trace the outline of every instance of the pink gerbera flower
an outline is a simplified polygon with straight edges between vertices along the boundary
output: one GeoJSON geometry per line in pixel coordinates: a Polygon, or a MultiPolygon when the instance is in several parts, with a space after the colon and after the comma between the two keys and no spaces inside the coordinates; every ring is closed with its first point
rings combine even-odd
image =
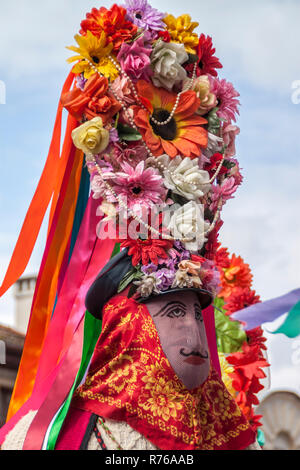
{"type": "Polygon", "coordinates": [[[129,209],[133,208],[135,205],[139,205],[143,207],[149,208],[156,204],[163,204],[166,197],[167,191],[164,187],[162,178],[156,169],[150,168],[145,169],[145,162],[141,161],[135,168],[125,162],[121,164],[122,171],[116,173],[112,181],[114,191],[123,199],[127,199],[127,205],[129,209]]]}
{"type": "Polygon", "coordinates": [[[239,113],[239,109],[240,101],[236,99],[241,95],[235,90],[232,84],[224,79],[220,80],[214,77],[210,77],[211,87],[211,93],[215,94],[217,98],[217,107],[219,108],[217,114],[219,118],[223,119],[228,122],[232,121],[236,121],[236,118],[239,113]]]}

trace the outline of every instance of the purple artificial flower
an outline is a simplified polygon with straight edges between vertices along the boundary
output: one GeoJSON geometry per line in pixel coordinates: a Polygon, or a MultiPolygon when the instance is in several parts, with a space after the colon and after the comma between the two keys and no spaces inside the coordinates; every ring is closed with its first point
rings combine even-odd
{"type": "Polygon", "coordinates": [[[147,265],[143,265],[141,268],[141,270],[144,274],[149,275],[157,271],[158,267],[153,263],[151,263],[147,265]]]}
{"type": "Polygon", "coordinates": [[[183,245],[180,241],[176,241],[175,239],[174,243],[174,247],[179,251],[183,251],[184,250],[184,246],[183,245]]]}
{"type": "Polygon", "coordinates": [[[79,74],[81,75],[76,76],[76,83],[77,81],[76,85],[78,89],[79,88],[82,92],[84,89],[85,85],[87,81],[88,80],[84,78],[83,74],[79,74]]]}
{"type": "Polygon", "coordinates": [[[164,268],[163,268],[154,273],[154,274],[157,279],[157,288],[162,291],[168,290],[172,285],[174,281],[175,277],[175,270],[171,270],[164,268]]]}
{"type": "Polygon", "coordinates": [[[110,143],[117,143],[119,141],[119,137],[118,132],[116,128],[112,128],[109,132],[110,132],[110,143]]]}
{"type": "Polygon", "coordinates": [[[149,30],[157,31],[164,30],[166,25],[162,20],[166,15],[153,8],[148,4],[147,0],[125,0],[125,4],[124,6],[126,9],[128,18],[136,25],[140,28],[144,30],[149,30]]]}
{"type": "Polygon", "coordinates": [[[145,47],[144,39],[145,38],[141,37],[131,44],[123,43],[117,58],[120,63],[124,73],[125,71],[134,82],[140,79],[144,79],[150,82],[150,77],[152,76],[153,72],[150,66],[151,63],[150,56],[153,50],[149,47],[145,47]]]}
{"type": "Polygon", "coordinates": [[[191,256],[191,255],[190,251],[186,250],[183,250],[180,255],[180,263],[181,261],[190,260],[191,256]]]}

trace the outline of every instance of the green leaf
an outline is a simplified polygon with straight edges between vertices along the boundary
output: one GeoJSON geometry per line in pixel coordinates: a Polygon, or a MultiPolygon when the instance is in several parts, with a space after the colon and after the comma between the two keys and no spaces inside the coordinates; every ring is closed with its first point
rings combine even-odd
{"type": "Polygon", "coordinates": [[[225,303],[225,302],[222,298],[216,297],[214,300],[214,307],[218,309],[221,309],[223,313],[225,313],[225,309],[224,311],[223,307],[225,303]]]}
{"type": "Polygon", "coordinates": [[[236,352],[240,350],[243,344],[247,339],[246,333],[241,329],[241,324],[237,321],[232,321],[229,316],[226,315],[221,307],[219,310],[218,306],[215,310],[215,319],[216,329],[217,343],[218,351],[224,353],[232,353],[236,352]]]}
{"type": "Polygon", "coordinates": [[[121,140],[130,141],[138,141],[142,139],[142,137],[140,133],[135,129],[127,125],[119,124],[118,125],[118,129],[119,137],[121,140]]]}
{"type": "Polygon", "coordinates": [[[117,129],[119,121],[120,115],[120,113],[117,113],[116,119],[114,125],[115,129],[117,129]]]}
{"type": "Polygon", "coordinates": [[[130,284],[134,281],[140,279],[143,275],[143,273],[138,269],[134,267],[134,268],[127,273],[122,280],[119,285],[118,290],[117,292],[120,293],[130,284]]]}

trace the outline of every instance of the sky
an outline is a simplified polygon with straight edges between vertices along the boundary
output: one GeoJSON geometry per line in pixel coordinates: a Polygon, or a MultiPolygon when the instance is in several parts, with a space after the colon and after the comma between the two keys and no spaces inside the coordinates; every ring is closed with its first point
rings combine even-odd
{"type": "MultiPolygon", "coordinates": [[[[183,10],[181,1],[152,0],[153,7],[177,16],[188,12],[199,25],[198,31],[212,36],[216,52],[224,67],[220,75],[233,83],[240,94],[241,108],[238,124],[241,129],[237,142],[237,156],[243,169],[244,181],[234,200],[228,202],[223,212],[224,225],[221,232],[221,241],[230,251],[242,256],[252,269],[256,291],[264,301],[300,287],[300,221],[298,217],[300,198],[299,176],[300,172],[299,146],[300,114],[300,71],[299,59],[300,41],[299,23],[300,5],[299,0],[253,0],[247,3],[236,0],[185,1],[183,10]]],[[[6,88],[6,104],[0,104],[0,280],[4,277],[20,229],[46,160],[61,88],[70,69],[66,61],[71,53],[64,47],[75,44],[73,37],[78,33],[80,22],[92,7],[111,6],[111,2],[68,0],[12,0],[1,4],[1,19],[0,79],[6,88]]],[[[272,362],[272,388],[300,389],[298,354],[300,344],[299,340],[290,340],[281,335],[276,336],[268,335],[269,355],[272,362]]],[[[13,325],[13,288],[0,301],[0,323],[13,325]]],[[[36,247],[25,274],[38,272],[45,241],[44,225],[36,247]]],[[[0,86],[0,102],[4,102],[2,94],[0,86]]],[[[272,331],[275,325],[266,325],[272,331]]]]}

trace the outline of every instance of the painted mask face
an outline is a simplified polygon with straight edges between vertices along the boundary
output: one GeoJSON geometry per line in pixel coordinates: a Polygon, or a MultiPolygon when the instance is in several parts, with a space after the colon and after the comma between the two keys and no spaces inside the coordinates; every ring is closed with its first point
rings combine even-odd
{"type": "Polygon", "coordinates": [[[210,362],[209,351],[202,311],[197,294],[194,292],[184,291],[181,293],[172,293],[159,296],[153,299],[146,304],[158,332],[163,350],[177,376],[189,390],[198,387],[204,383],[208,376],[210,368],[210,362]]]}

